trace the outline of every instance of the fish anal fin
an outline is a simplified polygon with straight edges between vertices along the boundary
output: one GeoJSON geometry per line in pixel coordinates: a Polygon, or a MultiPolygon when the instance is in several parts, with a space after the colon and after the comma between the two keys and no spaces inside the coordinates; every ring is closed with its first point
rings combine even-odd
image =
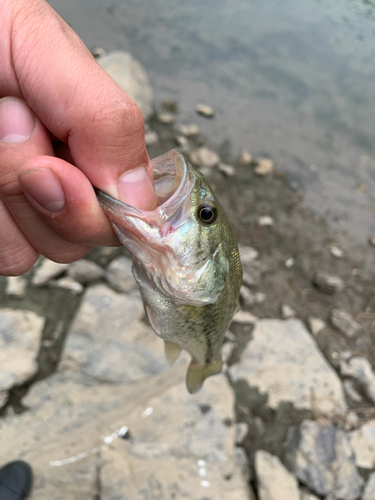
{"type": "Polygon", "coordinates": [[[164,342],[165,351],[165,355],[168,363],[171,367],[173,365],[180,355],[181,349],[176,343],[166,340],[164,342]]]}
{"type": "Polygon", "coordinates": [[[189,393],[193,394],[197,392],[202,387],[204,380],[210,376],[215,375],[221,372],[222,368],[222,359],[220,355],[216,360],[212,361],[210,364],[202,365],[197,364],[193,359],[189,366],[186,379],[186,383],[189,393]]]}

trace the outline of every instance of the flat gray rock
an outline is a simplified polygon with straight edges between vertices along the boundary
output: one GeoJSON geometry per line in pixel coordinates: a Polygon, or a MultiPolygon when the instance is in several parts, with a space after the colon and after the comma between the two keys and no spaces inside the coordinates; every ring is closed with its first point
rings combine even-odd
{"type": "Polygon", "coordinates": [[[80,259],[70,265],[68,271],[68,275],[77,282],[84,285],[98,280],[104,276],[105,272],[102,267],[94,262],[87,259],[80,259]]]}
{"type": "Polygon", "coordinates": [[[135,102],[142,112],[145,122],[149,119],[153,109],[153,91],[149,79],[145,70],[141,64],[128,52],[122,51],[115,51],[97,59],[102,68],[106,71],[135,102]]]}
{"type": "Polygon", "coordinates": [[[266,451],[258,450],[255,455],[255,468],[257,480],[259,500],[300,500],[300,493],[298,488],[296,478],[284,466],[277,457],[272,455],[266,451]]]}
{"type": "Polygon", "coordinates": [[[0,312],[0,407],[1,405],[1,400],[4,404],[5,391],[7,391],[16,385],[22,384],[35,374],[38,370],[37,357],[39,350],[45,319],[39,316],[33,312],[20,310],[2,309],[0,312]]]}
{"type": "Polygon", "coordinates": [[[371,469],[375,467],[375,420],[371,420],[359,428],[350,433],[350,442],[355,454],[355,461],[357,466],[366,469],[371,469]]]}
{"type": "Polygon", "coordinates": [[[62,358],[61,365],[62,369],[68,369],[79,370],[101,382],[120,382],[137,380],[155,375],[168,367],[165,360],[163,343],[148,326],[140,321],[144,314],[142,300],[138,297],[118,294],[104,285],[98,285],[86,290],[81,306],[69,332],[62,358]]]}
{"type": "Polygon", "coordinates": [[[345,376],[352,377],[361,388],[371,402],[375,402],[375,374],[370,363],[365,357],[355,356],[347,360],[342,360],[340,364],[340,370],[342,375],[345,376]]]}
{"type": "Polygon", "coordinates": [[[333,293],[344,291],[345,285],[342,279],[336,276],[331,275],[325,272],[320,271],[316,275],[313,280],[314,285],[321,291],[330,294],[335,294],[333,293]]]}
{"type": "Polygon", "coordinates": [[[320,352],[315,342],[301,321],[293,318],[285,321],[272,319],[263,319],[257,321],[250,340],[242,354],[241,360],[230,367],[229,372],[230,376],[233,381],[244,379],[251,387],[255,387],[262,393],[268,394],[268,403],[271,408],[277,408],[281,402],[291,402],[297,409],[315,410],[327,415],[345,413],[346,407],[341,381],[320,352]]]}
{"type": "Polygon", "coordinates": [[[355,465],[355,457],[347,435],[329,422],[324,420],[317,422],[310,420],[304,420],[300,426],[294,426],[289,429],[286,448],[287,452],[287,461],[299,480],[318,495],[330,495],[332,499],[347,500],[355,500],[359,498],[362,490],[363,481],[355,465]]]}
{"type": "Polygon", "coordinates": [[[109,265],[106,272],[106,279],[117,291],[122,292],[128,292],[138,287],[137,286],[132,271],[132,261],[130,258],[123,256],[119,256],[112,261],[109,265]]]}

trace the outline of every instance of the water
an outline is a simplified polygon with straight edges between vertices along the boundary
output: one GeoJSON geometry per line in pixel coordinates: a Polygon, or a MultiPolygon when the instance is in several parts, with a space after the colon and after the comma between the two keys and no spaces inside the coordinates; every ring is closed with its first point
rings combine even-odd
{"type": "Polygon", "coordinates": [[[157,102],[165,98],[178,100],[181,122],[196,122],[216,147],[226,143],[234,158],[242,147],[248,149],[254,156],[265,155],[274,159],[277,167],[288,174],[291,181],[304,191],[306,204],[361,241],[375,233],[375,6],[374,0],[253,0],[188,0],[148,0],[50,0],[51,4],[77,32],[89,48],[101,46],[107,50],[127,49],[145,66],[154,88],[157,102]],[[216,111],[215,120],[209,121],[196,116],[194,109],[197,102],[209,103],[216,111]]]}

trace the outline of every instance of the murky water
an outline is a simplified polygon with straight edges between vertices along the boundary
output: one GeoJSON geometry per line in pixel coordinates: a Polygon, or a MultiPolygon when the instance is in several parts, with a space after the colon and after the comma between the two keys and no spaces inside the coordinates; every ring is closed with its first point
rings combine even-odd
{"type": "Polygon", "coordinates": [[[233,157],[242,148],[248,148],[254,156],[267,155],[274,159],[278,168],[287,173],[292,182],[304,190],[306,203],[363,241],[371,234],[375,234],[375,2],[371,0],[254,0],[147,0],[50,0],[51,4],[76,31],[90,48],[101,46],[107,50],[124,49],[131,51],[144,65],[151,79],[158,102],[163,98],[176,99],[179,104],[181,122],[196,121],[215,147],[229,140],[233,157]],[[217,112],[212,122],[196,116],[194,109],[197,102],[209,103],[217,112]]]}

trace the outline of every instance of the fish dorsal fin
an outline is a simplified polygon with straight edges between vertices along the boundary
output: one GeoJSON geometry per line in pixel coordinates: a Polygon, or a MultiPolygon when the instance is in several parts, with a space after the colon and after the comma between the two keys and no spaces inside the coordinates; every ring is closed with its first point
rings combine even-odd
{"type": "Polygon", "coordinates": [[[165,355],[168,363],[171,367],[173,365],[180,355],[181,349],[176,343],[166,340],[164,342],[165,351],[165,355]]]}
{"type": "Polygon", "coordinates": [[[220,355],[217,359],[211,362],[210,364],[202,365],[197,364],[193,359],[189,366],[186,379],[186,383],[189,393],[193,394],[197,392],[202,386],[205,379],[210,376],[215,375],[221,372],[222,368],[222,359],[220,355]]]}

